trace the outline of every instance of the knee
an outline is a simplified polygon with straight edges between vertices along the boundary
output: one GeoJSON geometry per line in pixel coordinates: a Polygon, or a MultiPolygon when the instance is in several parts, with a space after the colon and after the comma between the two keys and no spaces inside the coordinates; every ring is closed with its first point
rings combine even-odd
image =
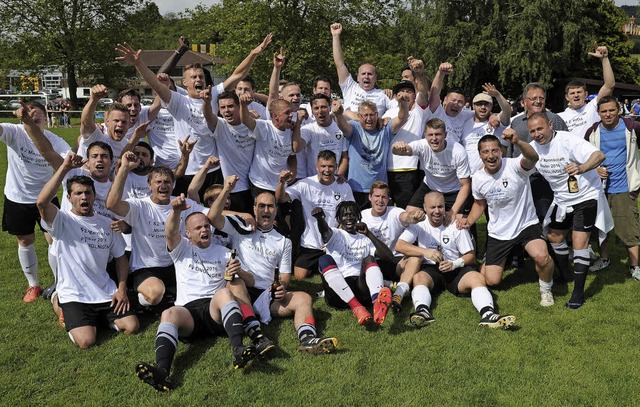
{"type": "Polygon", "coordinates": [[[294,267],[294,278],[297,280],[302,280],[306,279],[309,275],[310,274],[310,270],[304,268],[298,267],[294,267]]]}
{"type": "Polygon", "coordinates": [[[233,294],[230,289],[226,288],[222,288],[216,292],[214,296],[216,297],[217,301],[220,301],[225,304],[231,301],[235,301],[235,298],[233,294]]]}
{"type": "Polygon", "coordinates": [[[494,287],[498,285],[501,281],[501,275],[497,274],[488,274],[490,275],[485,274],[483,277],[484,282],[486,286],[490,287],[494,287]]]}
{"type": "Polygon", "coordinates": [[[131,317],[126,317],[120,320],[121,325],[117,327],[125,334],[129,335],[134,334],[138,332],[140,327],[138,318],[134,316],[129,316],[131,317]]]}
{"type": "Polygon", "coordinates": [[[548,265],[551,260],[551,258],[547,250],[539,250],[541,251],[536,251],[532,253],[530,253],[531,258],[533,259],[536,265],[540,267],[544,267],[548,265]]]}
{"type": "Polygon", "coordinates": [[[326,269],[331,268],[337,268],[337,265],[334,259],[329,255],[324,254],[320,257],[318,261],[319,268],[321,273],[323,273],[326,269]]]}
{"type": "Polygon", "coordinates": [[[35,234],[31,234],[29,235],[23,235],[17,236],[17,238],[19,246],[26,247],[34,244],[35,242],[35,234]]]}
{"type": "Polygon", "coordinates": [[[297,291],[292,293],[292,302],[296,309],[301,308],[307,309],[311,309],[313,301],[312,297],[308,293],[301,291],[297,291]]]}
{"type": "Polygon", "coordinates": [[[163,297],[165,292],[165,287],[161,280],[153,281],[148,281],[148,284],[146,284],[142,287],[139,287],[139,291],[151,305],[156,305],[160,303],[163,297]]]}
{"type": "Polygon", "coordinates": [[[415,286],[420,285],[428,285],[430,278],[427,273],[421,272],[417,272],[413,277],[412,285],[415,287],[415,286]]]}
{"type": "Polygon", "coordinates": [[[178,322],[178,315],[177,308],[175,307],[170,307],[162,312],[160,321],[163,322],[169,322],[175,324],[178,322]]]}
{"type": "Polygon", "coordinates": [[[89,335],[71,335],[73,336],[73,340],[77,347],[81,349],[87,349],[95,344],[95,336],[89,335]]]}

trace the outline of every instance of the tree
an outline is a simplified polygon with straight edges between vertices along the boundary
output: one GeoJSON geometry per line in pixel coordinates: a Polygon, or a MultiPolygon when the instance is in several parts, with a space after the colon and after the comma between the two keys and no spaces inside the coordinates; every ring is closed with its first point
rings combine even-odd
{"type": "Polygon", "coordinates": [[[95,78],[107,84],[114,84],[122,75],[122,71],[118,64],[114,64],[114,48],[116,43],[127,39],[131,25],[127,17],[140,9],[144,0],[0,0],[0,29],[6,36],[5,44],[13,50],[10,60],[4,58],[4,65],[13,64],[12,69],[24,69],[36,71],[45,66],[62,66],[67,75],[68,85],[73,106],[77,104],[76,93],[79,75],[95,78]]]}

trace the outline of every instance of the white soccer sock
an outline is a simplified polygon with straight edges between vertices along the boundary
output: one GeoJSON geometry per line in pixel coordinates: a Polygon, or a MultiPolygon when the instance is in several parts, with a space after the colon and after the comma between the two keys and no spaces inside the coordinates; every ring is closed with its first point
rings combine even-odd
{"type": "Polygon", "coordinates": [[[57,256],[53,253],[52,252],[52,248],[50,244],[48,247],[48,262],[50,266],[52,273],[54,277],[54,283],[57,283],[57,256]]]}
{"type": "Polygon", "coordinates": [[[408,293],[410,289],[409,285],[405,282],[399,282],[395,291],[394,290],[394,295],[399,295],[402,297],[403,297],[408,293]]]}
{"type": "Polygon", "coordinates": [[[346,282],[341,272],[336,268],[332,268],[324,273],[323,276],[327,284],[338,296],[341,300],[348,304],[355,296],[353,292],[346,282]]]}
{"type": "Polygon", "coordinates": [[[553,284],[553,280],[549,281],[551,282],[546,282],[540,279],[539,278],[539,282],[540,292],[550,292],[552,288],[553,284]]]}
{"type": "Polygon", "coordinates": [[[18,258],[24,274],[28,281],[29,286],[33,287],[39,285],[38,278],[38,260],[34,244],[32,244],[25,247],[20,245],[18,247],[18,258]]]}
{"type": "MultiPolygon", "coordinates": [[[[476,287],[471,290],[471,299],[474,306],[480,314],[484,308],[489,307],[493,310],[494,309],[494,305],[492,296],[487,287],[476,287]]],[[[487,315],[481,315],[482,319],[487,315]]]]}
{"type": "Polygon", "coordinates": [[[149,302],[148,302],[142,293],[138,293],[138,298],[140,305],[148,307],[154,305],[149,302]]]}
{"type": "Polygon", "coordinates": [[[427,286],[423,285],[417,285],[412,289],[411,295],[414,307],[416,309],[421,305],[425,305],[430,308],[432,299],[431,296],[430,291],[427,286]]]}
{"type": "Polygon", "coordinates": [[[383,287],[383,277],[382,272],[378,266],[374,264],[367,266],[365,273],[365,278],[366,284],[372,297],[375,295],[376,299],[378,294],[383,287]]]}

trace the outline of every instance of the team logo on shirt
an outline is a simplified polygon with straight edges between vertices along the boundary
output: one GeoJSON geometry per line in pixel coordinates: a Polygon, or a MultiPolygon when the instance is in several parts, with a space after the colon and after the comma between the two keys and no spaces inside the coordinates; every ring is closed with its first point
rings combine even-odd
{"type": "Polygon", "coordinates": [[[442,240],[444,244],[448,244],[450,240],[450,237],[447,235],[443,235],[442,238],[442,240]]]}
{"type": "Polygon", "coordinates": [[[502,181],[503,186],[506,188],[508,187],[508,180],[507,178],[503,178],[502,181]]]}
{"type": "Polygon", "coordinates": [[[339,132],[335,134],[335,138],[338,140],[340,140],[342,138],[343,134],[339,132]]]}
{"type": "Polygon", "coordinates": [[[339,193],[334,193],[334,198],[336,201],[340,200],[341,196],[339,193]]]}

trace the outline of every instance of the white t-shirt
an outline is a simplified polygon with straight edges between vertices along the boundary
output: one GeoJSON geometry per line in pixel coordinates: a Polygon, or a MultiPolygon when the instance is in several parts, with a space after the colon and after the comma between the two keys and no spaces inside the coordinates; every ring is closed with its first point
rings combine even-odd
{"type": "Polygon", "coordinates": [[[112,231],[110,227],[111,220],[100,215],[86,216],[80,216],[62,211],[58,211],[52,225],[47,225],[48,230],[54,239],[57,252],[57,292],[60,303],[77,302],[92,304],[110,302],[117,288],[115,283],[109,276],[106,270],[107,264],[111,258],[116,258],[124,255],[125,245],[120,234],[112,231]]]}
{"type": "Polygon", "coordinates": [[[435,153],[425,139],[421,139],[410,143],[409,144],[413,151],[413,155],[418,156],[425,174],[423,182],[432,190],[444,193],[449,193],[459,191],[461,187],[459,180],[470,177],[470,171],[467,156],[463,146],[456,142],[451,142],[447,140],[445,149],[439,152],[435,153]]]}
{"type": "Polygon", "coordinates": [[[300,241],[302,247],[313,249],[322,249],[323,245],[316,219],[311,215],[311,211],[317,207],[322,208],[325,213],[325,219],[329,226],[333,227],[337,226],[337,222],[335,218],[337,205],[341,202],[346,201],[354,201],[353,193],[350,187],[347,183],[340,184],[335,181],[329,185],[324,185],[319,182],[317,175],[300,180],[291,186],[287,187],[286,192],[292,200],[297,199],[301,201],[303,209],[305,221],[305,228],[300,241]]]}
{"type": "Polygon", "coordinates": [[[341,229],[332,228],[333,233],[326,245],[326,254],[332,256],[336,263],[338,269],[344,277],[357,277],[361,274],[362,260],[366,257],[375,255],[375,247],[369,238],[359,233],[351,234],[341,229]]]}
{"type": "MultiPolygon", "coordinates": [[[[139,199],[135,198],[126,199],[129,205],[129,211],[124,219],[132,228],[131,237],[132,250],[130,260],[130,273],[142,268],[163,267],[170,265],[172,261],[166,248],[166,242],[165,223],[172,209],[171,203],[161,205],[153,203],[149,197],[139,199]]],[[[201,212],[205,213],[209,210],[194,201],[187,199],[187,203],[191,208],[181,212],[180,219],[180,234],[184,236],[185,230],[184,219],[193,212],[201,212]]]]}
{"type": "MultiPolygon", "coordinates": [[[[187,135],[190,135],[189,142],[197,141],[190,155],[189,162],[185,174],[188,175],[195,175],[206,162],[211,155],[218,155],[217,148],[204,116],[202,99],[195,99],[172,91],[169,103],[162,102],[162,106],[170,112],[174,118],[174,124],[176,139],[184,141],[187,135]]],[[[222,83],[211,89],[213,114],[218,114],[217,98],[218,94],[225,91],[222,83]]],[[[218,168],[215,168],[208,171],[211,172],[218,168]]]]}
{"type": "MultiPolygon", "coordinates": [[[[7,159],[8,163],[4,193],[9,200],[18,203],[34,204],[37,200],[38,195],[46,183],[53,175],[53,169],[49,164],[40,154],[24,129],[23,125],[1,123],[2,133],[0,139],[7,144],[7,159]]],[[[62,139],[46,129],[44,135],[51,143],[55,151],[63,157],[71,150],[68,144],[62,139]]]]}
{"type": "Polygon", "coordinates": [[[240,260],[254,276],[255,282],[254,287],[263,290],[269,288],[274,281],[275,269],[278,266],[280,274],[291,274],[291,258],[292,244],[290,240],[283,236],[273,229],[265,232],[258,229],[254,232],[248,234],[244,234],[235,229],[231,223],[225,219],[225,223],[223,231],[231,236],[232,240],[232,247],[236,248],[240,260]]]}
{"type": "Polygon", "coordinates": [[[260,119],[267,120],[269,117],[266,107],[260,103],[255,101],[253,101],[249,104],[248,108],[251,112],[251,110],[255,111],[260,115],[260,119]]]}
{"type": "MultiPolygon", "coordinates": [[[[437,250],[441,252],[444,260],[454,261],[469,252],[474,250],[472,239],[468,231],[463,229],[459,231],[454,222],[448,226],[442,225],[438,227],[432,226],[427,218],[418,224],[411,225],[402,233],[399,239],[412,244],[417,241],[418,247],[437,250]]],[[[422,258],[423,263],[435,265],[436,263],[432,259],[422,258]]]]}
{"type": "MultiPolygon", "coordinates": [[[[121,218],[106,208],[106,200],[112,184],[110,180],[103,182],[99,182],[92,178],[94,183],[94,187],[96,191],[95,199],[93,209],[96,214],[112,219],[115,218],[121,218]]],[[[71,204],[68,199],[67,180],[74,176],[86,176],[91,178],[90,173],[86,168],[76,168],[69,171],[63,180],[63,193],[61,203],[61,210],[65,212],[71,212],[71,204]]]]}
{"type": "Polygon", "coordinates": [[[370,101],[376,104],[379,118],[383,116],[389,107],[390,101],[383,90],[377,88],[367,91],[363,90],[358,82],[354,81],[351,75],[340,86],[344,99],[344,106],[345,110],[350,110],[354,112],[358,112],[359,105],[366,100],[370,101]]]}
{"type": "Polygon", "coordinates": [[[181,153],[179,147],[174,128],[174,119],[170,112],[165,108],[161,108],[158,113],[156,118],[149,126],[150,130],[147,137],[150,144],[154,151],[154,164],[157,166],[164,166],[171,169],[175,169],[177,167],[181,157],[181,153]]]}
{"type": "MultiPolygon", "coordinates": [[[[388,155],[387,170],[392,171],[405,170],[416,170],[418,167],[418,156],[406,156],[394,155],[391,150],[393,143],[402,141],[408,143],[422,139],[426,123],[430,119],[432,115],[430,110],[421,108],[416,102],[413,108],[410,112],[406,123],[393,137],[390,144],[390,149],[388,155]]],[[[399,111],[399,107],[388,110],[382,118],[397,118],[399,111]]]]}
{"type": "Polygon", "coordinates": [[[488,201],[489,221],[487,228],[489,236],[499,240],[506,241],[516,238],[525,228],[539,223],[534,206],[529,177],[536,169],[526,171],[521,167],[521,157],[516,158],[503,158],[500,170],[494,174],[489,174],[483,169],[475,172],[472,178],[472,192],[475,199],[488,201]]]}
{"type": "Polygon", "coordinates": [[[329,150],[336,154],[336,172],[342,155],[348,150],[348,141],[333,119],[331,123],[328,127],[323,127],[314,122],[306,125],[301,128],[301,137],[306,141],[306,149],[305,147],[307,166],[307,175],[312,176],[317,174],[316,164],[319,151],[329,150]]]}
{"type": "Polygon", "coordinates": [[[254,154],[256,142],[255,138],[249,135],[249,129],[243,124],[235,125],[231,125],[222,118],[218,118],[218,123],[214,132],[213,136],[218,146],[219,155],[223,176],[237,175],[239,179],[234,189],[234,192],[241,192],[249,189],[249,172],[254,154]]]}
{"type": "Polygon", "coordinates": [[[381,216],[374,216],[372,213],[372,209],[366,209],[361,212],[363,222],[367,224],[368,228],[373,234],[393,251],[394,256],[400,255],[395,249],[396,242],[405,229],[405,228],[400,219],[400,215],[406,211],[398,207],[387,207],[386,213],[381,216]]]}
{"type": "Polygon", "coordinates": [[[471,110],[462,109],[455,117],[448,116],[441,105],[438,105],[437,109],[433,113],[433,117],[443,120],[446,125],[447,141],[452,141],[460,143],[463,135],[463,130],[465,125],[469,120],[473,121],[474,116],[474,112],[471,110]]]}
{"type": "Polygon", "coordinates": [[[175,265],[176,281],[176,306],[183,306],[195,300],[206,298],[212,298],[218,290],[225,287],[224,272],[227,264],[231,257],[230,250],[222,246],[212,244],[207,249],[200,249],[183,236],[180,242],[172,251],[166,254],[175,265]]]}
{"type": "Polygon", "coordinates": [[[482,168],[483,164],[478,151],[478,143],[481,138],[486,135],[495,135],[503,146],[508,147],[510,143],[500,137],[506,126],[500,124],[497,129],[492,128],[488,123],[488,120],[483,122],[475,122],[475,120],[466,121],[463,131],[463,136],[460,143],[465,149],[468,158],[471,175],[482,168]]]}
{"type": "Polygon", "coordinates": [[[101,127],[96,125],[94,132],[90,136],[86,138],[82,136],[79,139],[77,154],[88,159],[87,150],[90,144],[97,141],[103,142],[111,146],[113,153],[113,160],[111,170],[111,174],[114,175],[117,163],[121,156],[122,151],[130,141],[128,136],[123,137],[120,141],[116,141],[101,131],[101,127]]]}
{"type": "Polygon", "coordinates": [[[140,175],[130,172],[127,177],[125,181],[124,191],[123,195],[123,199],[132,198],[143,198],[147,197],[151,195],[151,189],[148,182],[148,175],[140,175]]]}
{"type": "Polygon", "coordinates": [[[253,131],[249,131],[249,135],[256,140],[255,155],[250,168],[249,177],[250,181],[257,187],[268,190],[275,191],[279,180],[280,173],[287,168],[287,161],[289,156],[293,155],[292,144],[292,131],[289,129],[282,131],[276,128],[271,121],[261,120],[256,120],[256,126],[253,131]]]}
{"type": "Polygon", "coordinates": [[[598,151],[595,146],[583,139],[575,137],[572,133],[563,131],[556,131],[554,136],[548,144],[541,145],[532,140],[530,144],[540,157],[535,167],[549,183],[551,188],[554,192],[554,202],[561,206],[569,206],[592,199],[597,199],[602,187],[601,179],[595,170],[591,170],[583,174],[577,175],[579,193],[570,193],[568,189],[568,175],[563,168],[570,162],[581,164],[588,160],[592,153],[598,151]]]}
{"type": "Polygon", "coordinates": [[[597,122],[599,122],[601,119],[597,111],[597,104],[598,98],[595,97],[579,109],[572,109],[568,107],[562,112],[558,114],[565,122],[570,132],[577,137],[584,138],[587,129],[597,122]]]}

